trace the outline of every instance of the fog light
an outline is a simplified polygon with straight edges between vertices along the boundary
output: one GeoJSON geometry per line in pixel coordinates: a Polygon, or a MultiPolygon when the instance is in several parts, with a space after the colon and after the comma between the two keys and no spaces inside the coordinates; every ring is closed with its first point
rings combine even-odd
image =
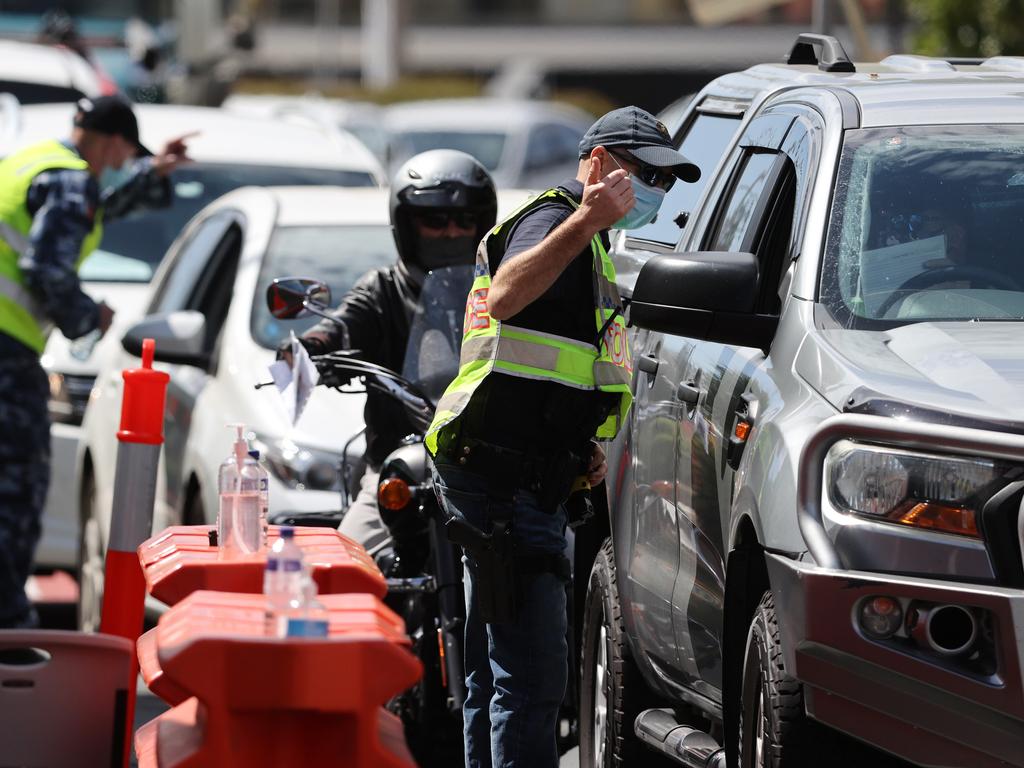
{"type": "Polygon", "coordinates": [[[893,598],[881,596],[877,596],[866,599],[861,605],[859,612],[859,625],[863,632],[873,639],[881,640],[890,638],[895,634],[902,624],[902,608],[899,602],[893,598]]]}

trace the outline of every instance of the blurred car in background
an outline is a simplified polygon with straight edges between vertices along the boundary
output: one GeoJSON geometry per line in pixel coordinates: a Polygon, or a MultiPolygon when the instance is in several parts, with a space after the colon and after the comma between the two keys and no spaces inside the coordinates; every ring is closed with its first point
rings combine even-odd
{"type": "Polygon", "coordinates": [[[522,100],[472,98],[417,101],[398,103],[388,107],[384,115],[384,125],[389,141],[388,166],[394,171],[411,156],[430,149],[447,148],[464,151],[476,157],[491,173],[497,187],[545,188],[576,175],[579,155],[578,143],[593,121],[590,115],[576,108],[553,102],[522,100]]]}
{"type": "Polygon", "coordinates": [[[11,94],[22,104],[39,104],[69,102],[73,103],[84,96],[97,96],[106,90],[96,72],[84,59],[70,49],[9,40],[0,40],[0,94],[11,94]]]}
{"type": "MultiPolygon", "coordinates": [[[[89,359],[81,361],[70,355],[68,341],[59,333],[52,333],[41,361],[51,380],[52,453],[51,482],[44,519],[44,534],[37,551],[37,564],[46,567],[74,567],[76,561],[79,499],[72,493],[74,460],[82,417],[96,374],[98,353],[107,343],[116,346],[119,332],[136,320],[146,304],[151,279],[164,253],[190,218],[205,205],[229,191],[245,185],[337,185],[358,187],[379,186],[381,166],[363,145],[342,131],[311,126],[242,118],[218,109],[162,105],[135,105],[142,142],[157,151],[168,139],[194,131],[199,131],[189,142],[189,153],[196,161],[173,172],[174,201],[170,208],[138,212],[107,224],[101,245],[82,266],[80,273],[84,289],[97,300],[104,300],[116,310],[113,326],[89,359]]],[[[0,128],[0,137],[17,136],[0,147],[0,157],[29,142],[70,135],[74,104],[29,106],[0,112],[17,130],[0,128]]],[[[117,173],[100,179],[104,187],[117,184],[117,173]]]]}
{"type": "MultiPolygon", "coordinates": [[[[175,523],[198,524],[214,522],[218,505],[217,470],[231,447],[234,432],[224,425],[244,423],[270,472],[270,511],[331,511],[340,507],[340,461],[345,441],[362,430],[363,395],[339,395],[321,387],[314,390],[299,420],[293,426],[276,388],[254,386],[269,379],[268,366],[274,361],[276,347],[293,331],[298,335],[318,320],[280,322],[268,313],[265,292],[273,278],[291,275],[312,276],[329,284],[335,307],[364,272],[393,263],[397,257],[390,222],[386,189],[250,188],[233,191],[205,208],[175,241],[158,271],[145,317],[126,332],[123,345],[107,345],[85,419],[74,485],[81,500],[81,616],[83,628],[94,628],[98,620],[106,540],[112,504],[123,369],[139,366],[139,359],[125,349],[140,350],[143,337],[155,338],[156,358],[171,375],[167,393],[164,441],[153,531],[175,523]]],[[[499,214],[509,212],[529,195],[524,190],[499,194],[499,214]]]]}
{"type": "Polygon", "coordinates": [[[387,162],[387,135],[382,126],[383,108],[370,102],[328,98],[315,93],[301,95],[247,94],[232,94],[221,104],[222,108],[236,114],[264,118],[279,118],[297,122],[310,121],[317,124],[339,128],[354,135],[383,163],[387,162]]]}

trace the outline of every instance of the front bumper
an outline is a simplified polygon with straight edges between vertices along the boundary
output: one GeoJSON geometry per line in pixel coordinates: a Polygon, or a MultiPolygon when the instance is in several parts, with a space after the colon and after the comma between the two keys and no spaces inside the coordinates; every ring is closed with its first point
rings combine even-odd
{"type": "Polygon", "coordinates": [[[811,717],[918,765],[967,768],[1024,767],[1024,590],[825,568],[769,554],[767,559],[787,669],[804,684],[806,709],[811,717]],[[959,672],[940,663],[869,639],[856,628],[855,609],[862,599],[876,594],[940,604],[954,604],[990,612],[998,667],[995,675],[985,678],[959,672]]]}

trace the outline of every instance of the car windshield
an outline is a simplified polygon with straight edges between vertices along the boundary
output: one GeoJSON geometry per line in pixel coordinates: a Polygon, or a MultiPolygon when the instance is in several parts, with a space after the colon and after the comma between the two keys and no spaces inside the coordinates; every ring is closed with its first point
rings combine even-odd
{"type": "Polygon", "coordinates": [[[309,277],[326,282],[331,290],[332,306],[337,306],[359,278],[372,269],[393,264],[398,258],[391,227],[386,225],[353,225],[349,226],[292,226],[279,228],[274,232],[262,263],[253,304],[251,327],[253,337],[258,344],[273,349],[293,330],[297,336],[320,321],[318,317],[281,321],[271,316],[264,299],[267,288],[275,278],[288,276],[309,277]]]}
{"type": "Polygon", "coordinates": [[[490,171],[494,171],[499,165],[506,138],[505,134],[497,132],[447,131],[408,131],[395,133],[392,138],[392,162],[396,167],[409,158],[421,152],[433,149],[453,149],[468,153],[477,159],[490,171]]]}
{"type": "Polygon", "coordinates": [[[864,129],[846,132],[822,274],[821,299],[838,321],[847,327],[882,328],[919,321],[1023,319],[1024,315],[1024,262],[1019,251],[1024,240],[1024,127],[1000,126],[931,126],[864,129]]]}
{"type": "Polygon", "coordinates": [[[188,221],[206,205],[229,191],[243,186],[308,185],[373,186],[375,182],[371,175],[365,172],[299,167],[196,163],[175,170],[173,176],[174,200],[169,208],[139,210],[105,225],[101,246],[84,262],[79,274],[83,281],[124,282],[149,282],[167,249],[188,221]]]}

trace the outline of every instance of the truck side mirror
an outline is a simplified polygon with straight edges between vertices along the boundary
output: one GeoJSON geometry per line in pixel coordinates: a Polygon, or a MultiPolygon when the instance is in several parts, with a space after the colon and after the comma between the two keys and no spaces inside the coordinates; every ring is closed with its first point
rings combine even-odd
{"type": "Polygon", "coordinates": [[[310,305],[324,311],[330,306],[331,296],[329,287],[321,281],[306,278],[292,277],[275,278],[268,287],[266,297],[268,309],[276,319],[292,319],[304,317],[310,314],[319,314],[310,311],[310,305]]]}
{"type": "Polygon", "coordinates": [[[630,320],[632,324],[655,331],[727,344],[768,349],[778,324],[778,316],[761,314],[755,311],[758,292],[759,263],[753,254],[728,252],[697,252],[691,253],[653,256],[643,266],[636,281],[630,305],[630,320]]]}

